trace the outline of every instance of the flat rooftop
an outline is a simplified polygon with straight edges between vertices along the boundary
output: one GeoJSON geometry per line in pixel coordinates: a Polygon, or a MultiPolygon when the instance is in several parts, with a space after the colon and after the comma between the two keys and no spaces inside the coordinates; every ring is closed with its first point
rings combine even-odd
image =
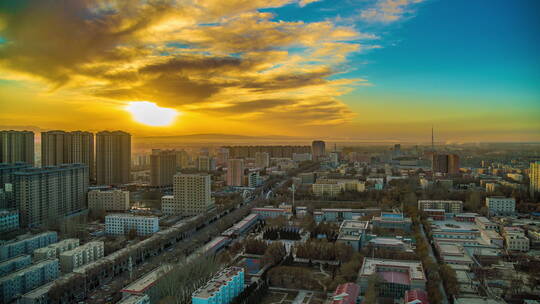
{"type": "Polygon", "coordinates": [[[28,267],[23,268],[18,270],[15,272],[11,273],[8,275],[0,278],[0,282],[2,282],[10,280],[14,277],[15,277],[23,273],[37,269],[44,266],[45,265],[55,261],[59,261],[56,259],[47,259],[34,264],[33,264],[28,267]]]}
{"type": "Polygon", "coordinates": [[[31,256],[26,254],[22,254],[4,261],[0,262],[0,268],[5,266],[6,265],[14,262],[23,260],[31,256]]]}
{"type": "Polygon", "coordinates": [[[388,267],[405,268],[409,269],[409,275],[411,280],[415,279],[418,280],[426,280],[422,265],[420,261],[409,261],[381,259],[364,258],[364,262],[360,270],[360,276],[368,276],[372,274],[377,272],[378,267],[388,267]]]}
{"type": "Polygon", "coordinates": [[[197,290],[193,293],[193,297],[206,299],[212,297],[214,293],[220,290],[221,286],[226,285],[226,283],[230,281],[233,277],[240,273],[244,271],[242,267],[229,267],[216,274],[208,283],[197,290]]]}
{"type": "Polygon", "coordinates": [[[369,222],[367,221],[362,221],[348,220],[344,220],[341,225],[340,228],[341,229],[350,229],[365,230],[368,228],[369,222]]]}
{"type": "Polygon", "coordinates": [[[146,295],[135,295],[133,294],[123,299],[118,302],[115,303],[119,304],[136,304],[140,302],[144,297],[149,297],[146,295]]]}
{"type": "Polygon", "coordinates": [[[133,282],[120,291],[122,292],[138,294],[142,294],[150,287],[161,277],[166,273],[170,271],[174,266],[170,264],[165,264],[160,266],[154,270],[144,275],[144,276],[133,282]]]}

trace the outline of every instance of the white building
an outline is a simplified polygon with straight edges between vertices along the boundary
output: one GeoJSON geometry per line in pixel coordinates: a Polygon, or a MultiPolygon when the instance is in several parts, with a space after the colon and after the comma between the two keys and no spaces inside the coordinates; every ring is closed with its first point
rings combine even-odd
{"type": "Polygon", "coordinates": [[[62,253],[60,255],[60,267],[63,273],[67,273],[71,272],[75,269],[82,266],[97,260],[104,256],[104,243],[101,241],[93,241],[83,245],[62,253]]]}
{"type": "Polygon", "coordinates": [[[488,209],[491,215],[510,215],[515,213],[515,207],[516,203],[514,198],[509,198],[496,196],[494,197],[486,197],[485,202],[488,209]]]}
{"type": "Polygon", "coordinates": [[[145,216],[130,214],[112,214],[105,217],[106,234],[111,235],[122,235],[126,234],[131,230],[136,230],[138,236],[150,235],[158,231],[159,231],[159,221],[158,217],[154,216],[145,216]]]}
{"type": "Polygon", "coordinates": [[[507,250],[511,251],[515,251],[528,252],[530,248],[530,244],[529,240],[525,235],[523,229],[516,227],[504,227],[504,235],[505,241],[507,248],[507,250]]]}
{"type": "Polygon", "coordinates": [[[125,191],[116,189],[114,190],[107,190],[103,191],[99,190],[92,190],[88,192],[88,206],[90,210],[120,211],[130,210],[129,191],[125,191]]]}
{"type": "Polygon", "coordinates": [[[197,215],[209,212],[215,207],[213,198],[211,196],[211,179],[209,174],[178,174],[174,176],[173,191],[173,196],[162,196],[162,212],[166,215],[182,214],[183,215],[197,215]]]}

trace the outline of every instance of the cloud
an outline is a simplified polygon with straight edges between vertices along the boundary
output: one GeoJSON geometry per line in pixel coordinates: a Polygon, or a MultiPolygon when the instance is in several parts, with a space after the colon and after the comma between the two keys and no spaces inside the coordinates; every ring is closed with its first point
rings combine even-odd
{"type": "Polygon", "coordinates": [[[8,0],[8,5],[0,5],[0,23],[5,24],[0,30],[0,36],[7,40],[0,45],[0,69],[19,75],[23,74],[37,81],[47,82],[54,90],[96,99],[123,102],[134,100],[148,100],[162,106],[177,108],[187,113],[210,113],[216,116],[251,119],[269,119],[304,125],[345,123],[355,114],[337,98],[364,80],[352,79],[331,80],[332,76],[344,72],[348,55],[371,46],[358,41],[378,38],[372,34],[359,32],[354,26],[340,26],[328,20],[313,22],[279,20],[275,15],[260,10],[295,3],[303,6],[315,1],[305,0],[235,0],[228,1],[124,0],[113,1],[87,0],[55,1],[22,1],[8,0]]]}
{"type": "Polygon", "coordinates": [[[311,3],[317,2],[321,0],[300,0],[299,2],[299,6],[302,7],[303,7],[311,3]]]}
{"type": "Polygon", "coordinates": [[[412,12],[410,6],[421,2],[424,0],[377,0],[374,6],[366,9],[361,12],[360,17],[364,20],[370,22],[391,23],[399,20],[411,14],[412,12]]]}

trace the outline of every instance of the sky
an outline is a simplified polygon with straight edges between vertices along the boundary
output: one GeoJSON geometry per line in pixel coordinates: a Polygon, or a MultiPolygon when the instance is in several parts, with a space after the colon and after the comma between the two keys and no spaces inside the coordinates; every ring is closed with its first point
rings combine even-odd
{"type": "Polygon", "coordinates": [[[0,129],[63,130],[125,130],[136,136],[163,136],[208,133],[219,133],[257,136],[280,135],[335,139],[379,140],[428,142],[433,125],[438,140],[447,142],[540,141],[540,2],[535,0],[510,1],[504,0],[203,0],[7,0],[0,2],[0,129]]]}

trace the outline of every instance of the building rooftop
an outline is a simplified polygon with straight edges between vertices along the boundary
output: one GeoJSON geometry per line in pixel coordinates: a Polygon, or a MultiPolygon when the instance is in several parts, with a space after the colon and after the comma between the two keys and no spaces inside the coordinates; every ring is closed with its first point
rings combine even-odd
{"type": "Polygon", "coordinates": [[[353,283],[347,283],[339,285],[338,285],[335,291],[333,296],[333,300],[330,304],[352,304],[356,303],[356,298],[357,300],[360,290],[360,289],[358,285],[353,283]]]}
{"type": "Polygon", "coordinates": [[[166,273],[173,269],[173,265],[169,264],[165,264],[160,266],[154,270],[144,275],[144,276],[133,282],[120,291],[123,292],[135,294],[142,294],[149,288],[161,277],[166,273]]]}
{"type": "Polygon", "coordinates": [[[113,213],[115,214],[110,214],[106,215],[106,219],[108,217],[112,217],[129,218],[158,218],[157,216],[153,215],[141,215],[129,213],[113,213]]]}
{"type": "Polygon", "coordinates": [[[379,272],[377,267],[388,267],[405,268],[409,269],[409,273],[410,279],[425,280],[425,276],[423,268],[421,262],[417,261],[412,261],[392,260],[384,259],[364,258],[364,262],[360,270],[360,276],[368,276],[374,273],[379,272]]]}
{"type": "Polygon", "coordinates": [[[48,264],[54,261],[59,261],[56,259],[47,259],[34,264],[33,264],[28,267],[23,268],[18,270],[15,272],[11,273],[8,275],[0,278],[0,282],[8,281],[17,276],[28,271],[33,271],[31,270],[37,269],[44,266],[46,264],[48,264]]]}
{"type": "Polygon", "coordinates": [[[243,272],[245,270],[240,267],[229,267],[216,274],[207,284],[203,286],[194,292],[193,295],[194,298],[201,298],[206,299],[212,297],[215,292],[219,291],[222,285],[224,285],[239,273],[243,272]]]}
{"type": "Polygon", "coordinates": [[[478,298],[469,297],[465,298],[466,297],[462,297],[460,298],[456,298],[454,302],[454,304],[505,304],[506,302],[502,300],[498,300],[487,298],[482,298],[478,297],[478,298]]]}
{"type": "Polygon", "coordinates": [[[8,264],[18,261],[23,260],[29,257],[30,257],[30,255],[22,254],[4,261],[0,262],[0,268],[1,268],[8,264]]]}
{"type": "Polygon", "coordinates": [[[366,230],[368,227],[370,222],[366,221],[346,220],[344,220],[341,224],[340,229],[349,229],[366,230]]]}
{"type": "Polygon", "coordinates": [[[146,295],[137,295],[133,294],[123,299],[118,302],[115,303],[120,304],[135,304],[140,303],[140,301],[145,297],[149,297],[146,295]]]}

